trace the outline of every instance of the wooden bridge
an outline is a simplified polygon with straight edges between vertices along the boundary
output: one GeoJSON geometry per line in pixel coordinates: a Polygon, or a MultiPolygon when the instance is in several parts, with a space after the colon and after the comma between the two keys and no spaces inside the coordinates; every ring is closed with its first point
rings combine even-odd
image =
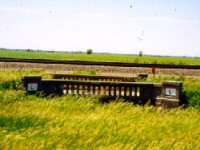
{"type": "Polygon", "coordinates": [[[118,78],[110,76],[97,76],[79,75],[59,74],[55,74],[53,79],[42,79],[41,76],[26,76],[22,77],[22,81],[24,89],[26,90],[27,94],[35,94],[42,93],[46,96],[53,95],[64,95],[66,94],[83,96],[86,95],[99,95],[105,98],[106,100],[119,98],[122,99],[134,102],[134,103],[143,105],[149,102],[153,105],[160,105],[165,104],[168,108],[168,106],[173,107],[178,106],[181,102],[182,87],[182,83],[178,82],[164,82],[162,85],[158,84],[139,82],[134,82],[133,78],[123,77],[118,78]]]}

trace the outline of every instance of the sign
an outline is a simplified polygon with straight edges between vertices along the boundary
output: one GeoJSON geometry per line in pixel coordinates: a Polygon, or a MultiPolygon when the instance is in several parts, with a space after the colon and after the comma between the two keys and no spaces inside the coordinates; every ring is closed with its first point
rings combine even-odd
{"type": "Polygon", "coordinates": [[[38,89],[38,84],[36,83],[29,83],[28,86],[28,91],[31,91],[29,92],[33,91],[37,91],[38,89]]]}
{"type": "Polygon", "coordinates": [[[174,96],[175,98],[177,91],[176,93],[176,89],[174,88],[166,88],[165,91],[165,95],[168,96],[174,96]]]}

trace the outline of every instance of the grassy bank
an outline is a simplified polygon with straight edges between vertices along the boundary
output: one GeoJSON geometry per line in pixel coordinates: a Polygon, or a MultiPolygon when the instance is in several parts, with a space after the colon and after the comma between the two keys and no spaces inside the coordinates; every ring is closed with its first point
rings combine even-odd
{"type": "Polygon", "coordinates": [[[140,57],[138,56],[124,55],[104,54],[78,54],[55,52],[47,52],[27,51],[18,51],[4,50],[0,50],[0,57],[16,58],[33,59],[44,59],[63,60],[76,60],[91,61],[110,62],[126,62],[135,63],[154,64],[169,64],[188,65],[200,65],[200,58],[195,58],[175,57],[168,57],[144,56],[140,57]]]}
{"type": "Polygon", "coordinates": [[[103,104],[99,103],[97,98],[93,97],[72,97],[68,96],[58,97],[53,99],[49,98],[41,98],[33,96],[25,96],[22,91],[8,90],[0,93],[1,102],[0,103],[1,108],[0,113],[0,149],[83,149],[177,149],[200,149],[199,139],[200,141],[200,120],[199,109],[189,108],[185,110],[178,109],[168,110],[164,110],[151,107],[146,107],[134,106],[130,103],[114,102],[107,104],[103,104]]]}

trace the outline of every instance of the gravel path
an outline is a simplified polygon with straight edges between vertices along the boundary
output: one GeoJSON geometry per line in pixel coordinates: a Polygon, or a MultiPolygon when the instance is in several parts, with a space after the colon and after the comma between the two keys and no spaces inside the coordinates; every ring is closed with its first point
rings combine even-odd
{"type": "MultiPolygon", "coordinates": [[[[64,72],[63,71],[69,72],[68,71],[87,70],[92,70],[103,73],[112,74],[127,74],[127,75],[131,74],[142,73],[146,73],[151,74],[151,68],[131,67],[119,67],[107,66],[103,66],[77,65],[56,64],[46,64],[28,63],[23,63],[5,62],[0,62],[0,70],[18,70],[37,69],[52,70],[60,72],[60,71],[64,72]]],[[[157,74],[175,75],[194,76],[200,76],[200,70],[188,69],[159,69],[157,68],[156,70],[157,74]]]]}

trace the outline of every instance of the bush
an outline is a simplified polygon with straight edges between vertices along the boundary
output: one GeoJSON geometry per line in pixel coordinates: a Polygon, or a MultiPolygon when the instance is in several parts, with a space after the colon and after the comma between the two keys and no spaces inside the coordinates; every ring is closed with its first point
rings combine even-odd
{"type": "Polygon", "coordinates": [[[143,51],[139,51],[139,55],[141,58],[144,54],[143,53],[143,51]]]}
{"type": "Polygon", "coordinates": [[[197,89],[186,89],[186,95],[188,98],[188,102],[189,106],[194,107],[200,107],[200,91],[197,89]]]}
{"type": "Polygon", "coordinates": [[[13,89],[17,90],[21,88],[21,82],[19,81],[3,81],[5,82],[1,82],[0,85],[0,90],[4,90],[13,89]]]}
{"type": "Polygon", "coordinates": [[[88,49],[86,52],[86,54],[93,54],[93,50],[92,49],[88,49]]]}

